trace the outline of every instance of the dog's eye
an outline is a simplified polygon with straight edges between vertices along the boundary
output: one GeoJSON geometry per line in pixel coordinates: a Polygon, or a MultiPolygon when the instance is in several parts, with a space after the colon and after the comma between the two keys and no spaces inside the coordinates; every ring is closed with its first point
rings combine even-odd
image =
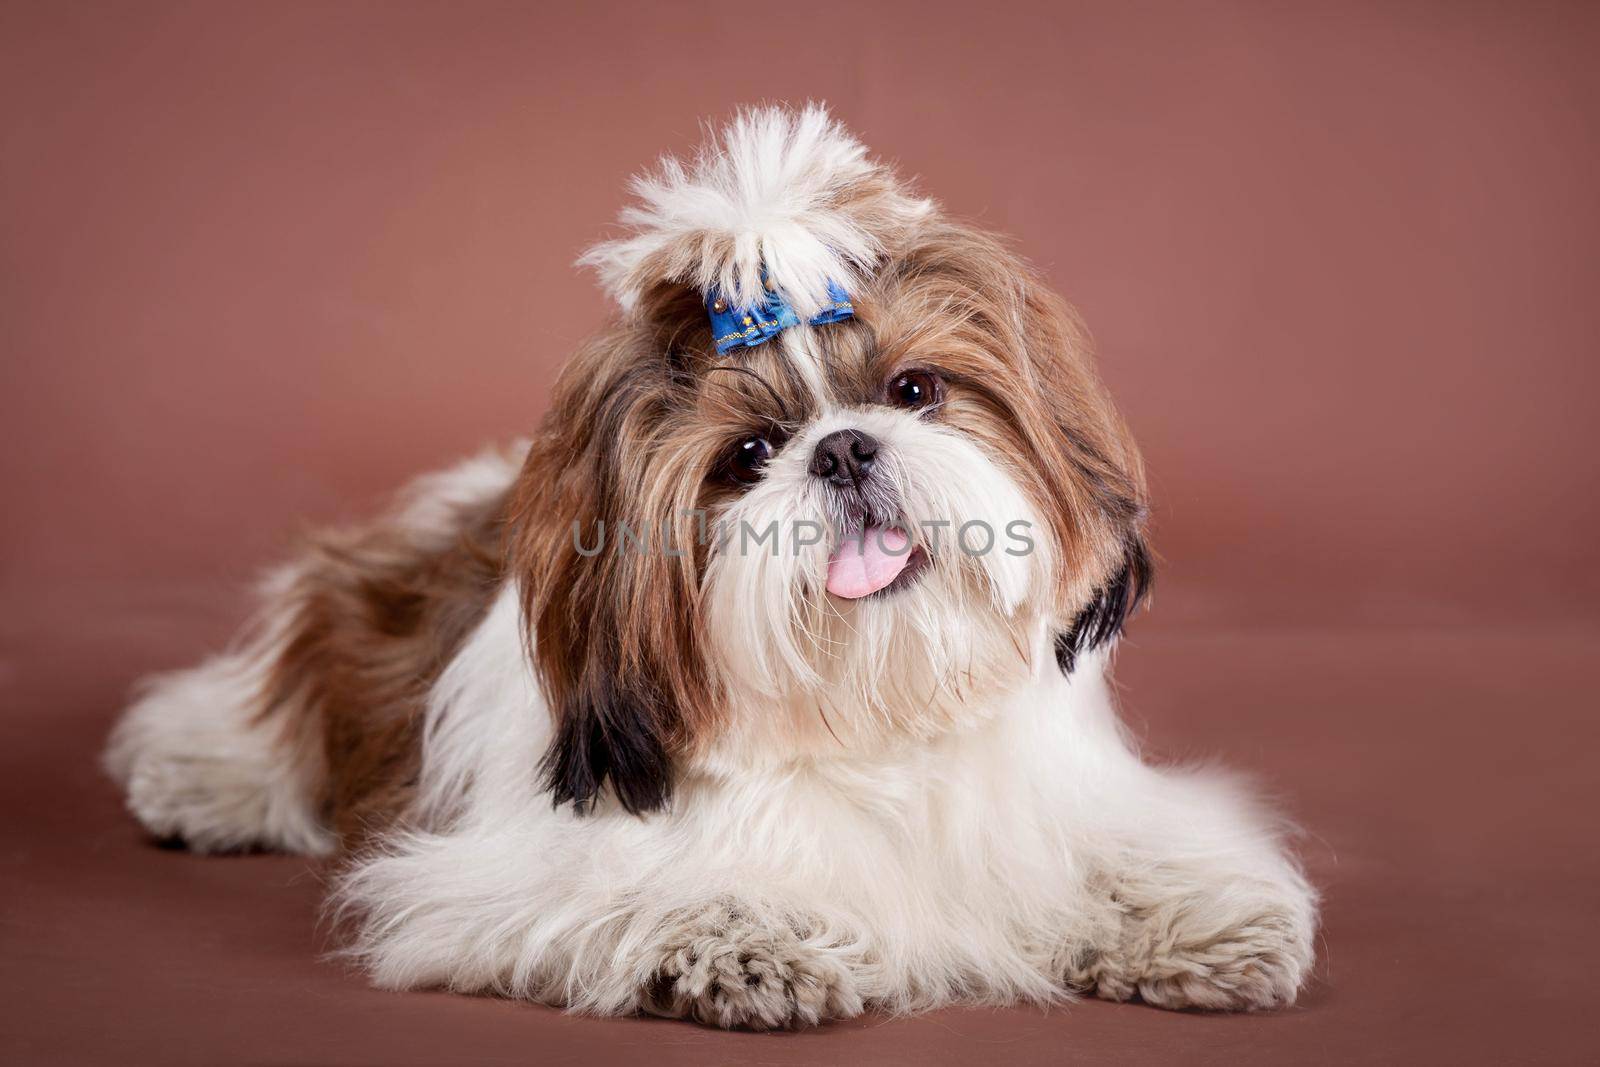
{"type": "Polygon", "coordinates": [[[726,469],[731,480],[744,484],[752,483],[760,478],[762,471],[774,451],[767,438],[760,436],[752,436],[735,445],[727,460],[726,469]]]}
{"type": "Polygon", "coordinates": [[[941,393],[941,380],[930,371],[916,370],[900,374],[889,382],[887,389],[887,403],[909,410],[919,410],[937,402],[941,393]]]}

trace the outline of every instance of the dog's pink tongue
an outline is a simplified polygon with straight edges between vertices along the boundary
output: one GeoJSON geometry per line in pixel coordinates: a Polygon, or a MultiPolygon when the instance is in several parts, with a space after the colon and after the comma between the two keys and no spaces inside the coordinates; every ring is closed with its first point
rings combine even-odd
{"type": "Polygon", "coordinates": [[[844,540],[835,550],[829,560],[826,588],[831,594],[850,599],[864,597],[889,585],[907,565],[910,555],[907,536],[903,531],[879,527],[868,527],[860,537],[844,540]]]}

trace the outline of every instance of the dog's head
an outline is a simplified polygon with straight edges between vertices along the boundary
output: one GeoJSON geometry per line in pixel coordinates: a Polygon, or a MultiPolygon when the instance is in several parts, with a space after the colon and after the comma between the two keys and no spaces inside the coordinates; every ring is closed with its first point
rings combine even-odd
{"type": "Polygon", "coordinates": [[[586,809],[608,788],[630,812],[663,805],[680,759],[774,761],[831,748],[854,751],[961,727],[1041,669],[1071,670],[1079,653],[1112,639],[1148,584],[1140,459],[1092,368],[1083,332],[1067,306],[997,239],[946,218],[931,201],[916,198],[819,107],[796,113],[775,109],[743,113],[688,166],[670,159],[634,185],[640,202],[621,216],[630,233],[586,255],[623,311],[619,323],[584,347],[565,371],[515,492],[511,565],[520,582],[535,659],[557,726],[544,771],[555,798],[586,809]]]}

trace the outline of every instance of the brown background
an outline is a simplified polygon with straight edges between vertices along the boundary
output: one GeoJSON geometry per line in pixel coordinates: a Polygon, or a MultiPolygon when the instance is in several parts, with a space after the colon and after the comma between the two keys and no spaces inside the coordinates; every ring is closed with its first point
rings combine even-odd
{"type": "Polygon", "coordinates": [[[1595,724],[1600,496],[1597,475],[1600,9],[1591,4],[808,4],[0,4],[0,999],[0,1060],[26,1061],[541,1062],[646,1055],[666,1061],[1197,1060],[1436,1062],[1581,1059],[1593,1054],[1595,724]],[[532,425],[556,367],[608,309],[571,261],[615,216],[629,174],[743,102],[820,100],[955,212],[1008,232],[1083,311],[1152,471],[1161,591],[1120,660],[1130,718],[1160,756],[1217,755],[1260,776],[1308,826],[1307,863],[1328,894],[1322,963],[1301,1007],[1265,1018],[1183,1016],[1112,1004],[867,1020],[789,1038],[721,1035],[674,1023],[569,1019],[541,1007],[435,995],[383,995],[317,953],[315,873],[280,856],[203,861],[146,847],[93,767],[95,748],[135,675],[187,662],[223,640],[243,610],[242,584],[304,524],[362,515],[407,476],[532,425]]]}

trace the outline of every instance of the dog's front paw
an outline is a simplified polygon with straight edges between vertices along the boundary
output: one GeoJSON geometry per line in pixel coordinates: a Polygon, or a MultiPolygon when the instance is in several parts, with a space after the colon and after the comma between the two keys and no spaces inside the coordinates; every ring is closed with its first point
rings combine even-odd
{"type": "Polygon", "coordinates": [[[1292,1005],[1311,965],[1313,924],[1310,907],[1297,900],[1255,902],[1246,906],[1198,897],[1184,897],[1152,908],[1130,910],[1122,916],[1120,936],[1113,945],[1091,952],[1069,976],[1069,985],[1118,1002],[1138,996],[1147,1003],[1168,1009],[1257,1010],[1292,1005]]]}
{"type": "Polygon", "coordinates": [[[694,919],[668,940],[645,994],[643,1007],[653,1013],[728,1028],[763,1029],[795,1028],[859,1014],[863,1007],[850,969],[828,949],[814,945],[789,926],[760,923],[741,914],[737,909],[720,909],[694,919]]]}

